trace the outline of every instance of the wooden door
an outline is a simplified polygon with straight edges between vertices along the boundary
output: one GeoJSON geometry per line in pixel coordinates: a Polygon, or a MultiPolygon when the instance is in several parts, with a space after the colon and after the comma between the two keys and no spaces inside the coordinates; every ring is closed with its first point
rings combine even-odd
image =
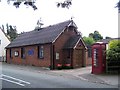
{"type": "Polygon", "coordinates": [[[77,49],[76,52],[76,63],[78,67],[82,67],[83,59],[83,50],[77,49]]]}

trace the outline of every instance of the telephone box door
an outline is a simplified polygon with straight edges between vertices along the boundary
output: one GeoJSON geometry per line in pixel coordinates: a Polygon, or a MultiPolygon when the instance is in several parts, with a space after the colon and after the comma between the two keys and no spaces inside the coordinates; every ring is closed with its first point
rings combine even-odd
{"type": "Polygon", "coordinates": [[[104,72],[105,70],[106,62],[105,57],[106,59],[105,53],[106,47],[105,49],[105,44],[99,44],[97,43],[93,45],[92,48],[92,73],[95,74],[99,74],[104,72]]]}

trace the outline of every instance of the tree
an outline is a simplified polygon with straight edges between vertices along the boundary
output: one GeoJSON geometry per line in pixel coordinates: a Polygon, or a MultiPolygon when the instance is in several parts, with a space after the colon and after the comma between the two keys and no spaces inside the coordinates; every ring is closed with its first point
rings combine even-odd
{"type": "Polygon", "coordinates": [[[86,45],[89,46],[90,46],[94,43],[95,43],[94,39],[91,37],[85,37],[84,35],[83,40],[84,40],[86,45]]]}
{"type": "Polygon", "coordinates": [[[9,36],[11,41],[12,41],[18,36],[16,26],[14,26],[6,24],[7,28],[7,35],[9,36]]]}
{"type": "Polygon", "coordinates": [[[103,39],[103,38],[99,32],[98,31],[94,31],[94,33],[93,37],[95,41],[97,41],[103,39]]]}
{"type": "MultiPolygon", "coordinates": [[[[36,5],[35,4],[36,0],[7,0],[8,4],[11,2],[13,2],[13,6],[16,6],[14,7],[19,8],[22,2],[23,4],[24,2],[24,5],[32,7],[35,11],[36,10],[38,9],[36,5]]],[[[59,7],[61,6],[63,8],[68,8],[69,10],[69,8],[72,4],[72,0],[66,0],[63,2],[57,2],[56,6],[59,7]]]]}
{"type": "Polygon", "coordinates": [[[0,27],[9,38],[12,42],[18,35],[16,26],[9,25],[7,22],[6,26],[3,25],[0,27]]]}
{"type": "Polygon", "coordinates": [[[102,37],[101,34],[97,31],[95,29],[94,33],[90,33],[89,36],[90,37],[92,37],[95,41],[99,41],[99,40],[103,39],[103,35],[102,37]]]}
{"type": "Polygon", "coordinates": [[[0,30],[1,28],[4,32],[5,30],[3,23],[0,27],[0,30]]]}
{"type": "Polygon", "coordinates": [[[34,10],[37,10],[37,6],[35,5],[35,1],[37,0],[7,0],[8,4],[12,1],[13,2],[13,6],[17,7],[15,8],[20,8],[18,7],[22,4],[20,3],[24,3],[24,5],[32,7],[34,10]]]}
{"type": "Polygon", "coordinates": [[[93,38],[93,35],[95,34],[91,33],[90,32],[89,37],[93,38]]]}
{"type": "Polygon", "coordinates": [[[120,0],[119,0],[116,6],[118,9],[119,14],[120,12],[120,0]]]}
{"type": "Polygon", "coordinates": [[[63,2],[57,2],[57,7],[61,7],[60,6],[63,8],[68,8],[69,10],[69,8],[72,4],[72,0],[66,0],[63,2]]]}
{"type": "Polygon", "coordinates": [[[92,52],[91,45],[96,42],[94,40],[92,37],[85,37],[84,35],[83,39],[88,49],[87,48],[88,52],[88,56],[89,58],[93,55],[91,54],[92,52]]]}
{"type": "MultiPolygon", "coordinates": [[[[37,10],[37,6],[35,4],[36,0],[7,0],[7,1],[9,5],[10,1],[15,2],[13,4],[16,8],[20,8],[19,7],[23,1],[24,3],[24,5],[30,6],[35,10],[37,10]]],[[[56,6],[59,7],[61,6],[63,8],[68,8],[69,10],[69,8],[72,4],[72,0],[66,0],[63,2],[57,2],[56,6]]],[[[117,7],[120,14],[120,0],[119,1],[115,7],[117,7]]],[[[0,0],[0,1],[1,1],[2,0],[0,0]]]]}
{"type": "Polygon", "coordinates": [[[111,39],[111,37],[107,36],[106,35],[105,39],[111,39]]]}

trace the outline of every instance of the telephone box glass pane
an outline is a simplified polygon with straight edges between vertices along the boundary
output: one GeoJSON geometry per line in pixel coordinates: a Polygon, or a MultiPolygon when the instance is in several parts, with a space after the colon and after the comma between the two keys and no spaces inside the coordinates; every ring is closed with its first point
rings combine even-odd
{"type": "Polygon", "coordinates": [[[94,58],[93,56],[94,60],[93,65],[96,66],[98,66],[98,49],[94,49],[94,58]]]}

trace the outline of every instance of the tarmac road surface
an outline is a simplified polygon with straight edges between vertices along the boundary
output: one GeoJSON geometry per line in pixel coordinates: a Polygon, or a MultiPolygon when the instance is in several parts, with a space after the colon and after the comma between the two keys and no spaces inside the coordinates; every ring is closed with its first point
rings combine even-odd
{"type": "Polygon", "coordinates": [[[49,74],[49,70],[41,70],[43,69],[37,70],[30,70],[32,69],[24,66],[22,67],[24,68],[19,68],[19,65],[14,65],[14,66],[10,64],[2,64],[2,73],[0,75],[0,80],[2,80],[2,88],[117,88],[116,86],[101,84],[97,83],[93,83],[89,82],[74,78],[67,78],[67,76],[65,77],[57,75],[49,74]]]}

